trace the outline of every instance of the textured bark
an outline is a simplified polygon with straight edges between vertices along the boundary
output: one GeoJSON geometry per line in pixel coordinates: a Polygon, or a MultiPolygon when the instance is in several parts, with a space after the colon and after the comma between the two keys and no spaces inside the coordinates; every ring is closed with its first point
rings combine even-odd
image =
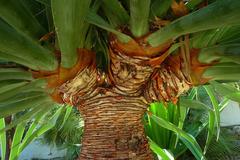
{"type": "Polygon", "coordinates": [[[147,107],[146,103],[144,103],[144,99],[140,97],[118,97],[120,95],[109,92],[105,92],[104,96],[100,95],[97,96],[79,106],[79,109],[83,116],[85,121],[85,125],[80,158],[81,160],[88,159],[127,159],[148,160],[152,160],[152,155],[149,149],[147,140],[144,134],[144,128],[142,122],[142,117],[147,107]]]}
{"type": "Polygon", "coordinates": [[[63,95],[63,100],[67,103],[77,106],[84,119],[85,125],[80,158],[81,160],[90,159],[126,159],[149,160],[153,159],[144,131],[144,127],[142,123],[142,118],[147,108],[148,103],[142,95],[144,83],[150,76],[152,69],[149,67],[139,66],[143,60],[140,57],[136,59],[132,60],[123,55],[115,53],[111,53],[111,62],[108,74],[98,71],[93,64],[79,72],[75,78],[62,85],[59,90],[63,95]]]}
{"type": "MultiPolygon", "coordinates": [[[[110,62],[108,72],[104,73],[96,68],[95,56],[91,53],[92,56],[88,56],[88,60],[83,62],[85,65],[77,74],[74,78],[61,85],[55,92],[62,96],[64,102],[78,107],[85,121],[85,126],[82,144],[82,149],[80,157],[81,160],[90,159],[95,159],[99,160],[103,159],[124,159],[151,160],[153,157],[149,148],[144,132],[144,128],[142,122],[142,117],[145,111],[147,111],[148,104],[154,101],[177,101],[177,97],[182,93],[187,91],[191,86],[191,76],[183,71],[186,67],[186,61],[182,60],[184,55],[178,54],[175,56],[168,56],[169,44],[152,49],[147,46],[142,45],[142,41],[131,42],[129,46],[118,42],[116,38],[111,37],[109,50],[110,62]],[[142,56],[145,51],[149,55],[154,55],[154,57],[150,56],[142,56]],[[141,53],[139,57],[136,48],[141,53]]],[[[78,50],[85,55],[87,50],[78,50]]]]}

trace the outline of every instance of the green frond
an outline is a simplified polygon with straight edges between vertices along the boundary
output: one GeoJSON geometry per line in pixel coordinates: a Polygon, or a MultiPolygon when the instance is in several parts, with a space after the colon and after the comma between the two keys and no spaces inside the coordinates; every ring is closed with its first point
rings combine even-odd
{"type": "Polygon", "coordinates": [[[0,81],[7,80],[26,80],[30,81],[33,80],[32,74],[28,72],[21,69],[15,68],[0,68],[0,81]]]}
{"type": "Polygon", "coordinates": [[[212,80],[231,81],[238,81],[240,78],[240,74],[239,69],[240,71],[240,65],[235,63],[219,63],[221,64],[217,64],[210,67],[203,73],[203,77],[206,78],[210,78],[212,80]]]}
{"type": "Polygon", "coordinates": [[[190,0],[186,2],[186,5],[189,9],[193,9],[202,2],[205,0],[190,0]]]}
{"type": "MultiPolygon", "coordinates": [[[[6,151],[6,142],[7,144],[6,140],[7,138],[6,137],[6,133],[5,132],[1,132],[0,130],[0,143],[1,141],[0,145],[1,153],[1,158],[4,159],[5,159],[6,151]]],[[[5,129],[5,119],[4,118],[0,118],[0,129],[1,131],[4,127],[5,129]]]]}
{"type": "Polygon", "coordinates": [[[209,47],[213,46],[217,44],[219,45],[226,44],[231,44],[238,43],[240,42],[239,38],[240,34],[240,26],[238,25],[234,26],[227,26],[218,28],[196,33],[193,34],[190,40],[192,49],[193,48],[202,48],[209,47]]]}
{"type": "Polygon", "coordinates": [[[16,0],[0,0],[0,8],[1,12],[0,13],[0,17],[16,30],[21,33],[25,34],[30,37],[32,37],[35,39],[39,39],[45,32],[44,28],[42,27],[26,5],[24,1],[20,0],[14,1],[16,0]]]}
{"type": "Polygon", "coordinates": [[[113,27],[118,27],[122,25],[128,24],[130,18],[127,12],[120,2],[117,0],[103,0],[101,7],[102,7],[104,11],[106,16],[113,27]]]}
{"type": "Polygon", "coordinates": [[[113,29],[115,28],[109,24],[102,18],[93,11],[89,11],[88,15],[87,16],[87,22],[88,22],[97,26],[100,28],[101,28],[115,34],[116,36],[117,34],[118,39],[123,42],[127,42],[131,40],[131,37],[121,32],[116,30],[117,29],[113,29]]]}
{"type": "Polygon", "coordinates": [[[25,36],[19,33],[10,26],[5,22],[0,19],[0,54],[6,54],[3,57],[4,60],[12,61],[18,63],[25,65],[30,68],[34,69],[35,70],[45,70],[49,71],[54,70],[57,68],[57,62],[52,51],[49,50],[43,47],[36,41],[27,36],[25,36]],[[30,63],[28,66],[26,63],[30,63]]]}
{"type": "Polygon", "coordinates": [[[195,158],[199,160],[202,159],[204,160],[205,158],[205,157],[201,149],[201,148],[194,137],[191,135],[180,129],[176,126],[173,124],[161,118],[154,115],[149,115],[152,119],[154,121],[160,126],[167,129],[172,131],[178,134],[179,135],[181,140],[188,148],[194,154],[195,158]]]}
{"type": "Polygon", "coordinates": [[[10,115],[24,110],[27,109],[35,107],[41,107],[42,104],[46,102],[50,102],[52,101],[51,98],[45,95],[39,95],[39,96],[32,98],[28,98],[24,100],[13,103],[7,104],[0,104],[0,117],[2,118],[10,115]]]}
{"type": "Polygon", "coordinates": [[[235,43],[237,44],[233,44],[217,45],[215,46],[202,49],[200,53],[199,54],[198,60],[203,63],[210,63],[214,61],[220,61],[220,63],[227,62],[232,62],[238,64],[240,64],[240,43],[235,43]]]}
{"type": "Polygon", "coordinates": [[[156,46],[165,42],[171,39],[174,39],[182,35],[197,32],[211,29],[226,26],[232,25],[236,25],[240,23],[240,13],[239,9],[240,5],[240,1],[232,0],[219,0],[201,9],[191,13],[178,19],[177,19],[170,24],[166,26],[158,31],[153,33],[148,37],[148,41],[151,46],[156,46]]]}
{"type": "Polygon", "coordinates": [[[172,3],[172,0],[156,0],[152,2],[151,7],[151,14],[152,18],[157,17],[161,17],[162,19],[170,8],[172,3]]]}
{"type": "Polygon", "coordinates": [[[73,67],[76,63],[78,59],[77,48],[84,48],[84,43],[87,32],[89,26],[86,22],[85,19],[87,15],[90,6],[91,0],[74,0],[68,1],[70,0],[64,0],[60,2],[57,0],[52,0],[51,2],[52,9],[52,13],[55,26],[55,30],[57,34],[58,42],[60,47],[61,53],[61,66],[65,68],[69,68],[73,67]]]}
{"type": "Polygon", "coordinates": [[[151,0],[131,0],[130,3],[130,27],[131,33],[132,33],[134,37],[140,37],[148,33],[149,31],[149,18],[150,8],[151,0]]]}
{"type": "Polygon", "coordinates": [[[232,100],[240,103],[240,91],[235,87],[234,87],[230,84],[222,84],[215,81],[210,81],[210,84],[213,86],[217,93],[218,93],[222,96],[226,98],[224,99],[230,99],[232,100]]]}

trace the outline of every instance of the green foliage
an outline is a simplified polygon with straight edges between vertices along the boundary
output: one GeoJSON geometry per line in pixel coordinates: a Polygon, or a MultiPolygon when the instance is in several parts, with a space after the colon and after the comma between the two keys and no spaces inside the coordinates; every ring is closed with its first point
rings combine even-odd
{"type": "Polygon", "coordinates": [[[52,70],[56,69],[57,65],[57,63],[51,51],[43,47],[30,37],[24,35],[20,33],[15,30],[8,24],[2,20],[0,18],[0,59],[2,60],[15,62],[36,70],[52,70]]]}
{"type": "MultiPolygon", "coordinates": [[[[40,112],[36,113],[33,117],[26,119],[22,120],[21,118],[21,114],[20,117],[16,116],[14,117],[17,117],[18,123],[16,126],[13,137],[10,150],[10,155],[9,160],[17,160],[24,148],[29,144],[35,139],[54,127],[60,114],[62,114],[63,110],[63,107],[59,106],[56,109],[55,113],[53,115],[51,112],[51,108],[55,107],[54,106],[53,104],[49,104],[47,109],[43,107],[40,112]]],[[[1,118],[0,121],[0,129],[1,148],[2,158],[5,157],[6,149],[6,143],[8,143],[8,139],[6,137],[6,131],[12,127],[8,127],[8,125],[5,126],[4,118],[1,118]]],[[[11,122],[10,125],[12,124],[11,122]]]]}
{"type": "Polygon", "coordinates": [[[1,12],[0,13],[0,17],[15,29],[19,32],[26,35],[27,36],[32,37],[35,39],[37,39],[41,37],[45,32],[43,28],[35,17],[33,13],[31,11],[29,5],[28,7],[26,1],[21,1],[23,0],[16,1],[12,0],[8,1],[4,0],[1,0],[0,3],[0,8],[1,12]]]}
{"type": "Polygon", "coordinates": [[[169,10],[172,3],[172,0],[156,0],[152,2],[151,7],[151,11],[152,15],[150,16],[156,17],[160,17],[162,18],[167,12],[169,10]]]}
{"type": "Polygon", "coordinates": [[[129,19],[129,16],[127,12],[122,5],[118,0],[103,0],[103,2],[101,6],[102,7],[104,11],[106,16],[111,24],[111,25],[115,27],[120,26],[124,24],[128,23],[129,19]]]}
{"type": "MultiPolygon", "coordinates": [[[[145,125],[146,133],[149,138],[150,147],[157,155],[164,157],[168,157],[165,159],[171,159],[172,156],[176,158],[180,156],[186,152],[187,148],[189,149],[196,159],[200,159],[207,154],[209,149],[211,148],[211,144],[218,140],[221,136],[220,131],[220,113],[227,105],[229,101],[227,97],[228,91],[223,90],[218,93],[226,92],[223,100],[219,102],[218,98],[216,99],[219,88],[219,86],[225,87],[220,84],[216,82],[211,82],[215,85],[202,87],[194,88],[187,94],[189,96],[181,97],[178,105],[158,103],[154,103],[150,105],[148,115],[145,119],[145,125]],[[204,151],[202,151],[197,142],[196,139],[200,134],[201,136],[204,130],[204,134],[205,143],[204,145],[203,140],[199,141],[204,151]],[[216,85],[218,89],[216,93],[216,85]],[[169,117],[175,117],[172,119],[169,117]]],[[[228,86],[233,90],[238,91],[232,86],[228,86]]]]}
{"type": "Polygon", "coordinates": [[[149,31],[149,26],[148,21],[149,17],[150,7],[151,0],[143,0],[145,1],[139,0],[131,0],[130,3],[130,29],[134,37],[140,37],[148,33],[149,31]]]}
{"type": "Polygon", "coordinates": [[[148,41],[152,46],[156,46],[165,42],[168,40],[179,37],[179,36],[187,34],[206,30],[230,25],[235,25],[239,24],[240,15],[239,13],[240,1],[232,0],[219,0],[207,6],[202,9],[189,14],[174,21],[170,24],[165,27],[154,33],[149,37],[148,36],[148,41]]]}
{"type": "Polygon", "coordinates": [[[52,0],[51,2],[54,23],[56,32],[57,32],[59,45],[61,50],[61,56],[62,58],[61,65],[66,68],[70,68],[74,66],[74,65],[77,61],[78,57],[77,52],[77,48],[83,48],[85,39],[89,25],[85,22],[85,19],[88,12],[91,1],[92,0],[81,0],[83,1],[75,0],[65,0],[61,1],[61,3],[57,0],[52,0]]]}
{"type": "Polygon", "coordinates": [[[221,140],[219,112],[228,104],[229,99],[240,102],[240,93],[232,84],[222,83],[240,80],[239,48],[240,37],[240,0],[211,0],[207,6],[200,9],[199,5],[204,0],[189,0],[184,4],[189,10],[189,14],[179,18],[173,15],[171,8],[172,0],[64,0],[60,2],[56,0],[17,0],[0,0],[0,65],[3,66],[0,70],[0,134],[2,157],[5,157],[6,145],[6,131],[16,126],[16,130],[13,140],[11,159],[18,157],[21,151],[35,138],[45,133],[46,140],[52,143],[62,144],[73,149],[70,151],[80,150],[77,144],[81,141],[82,127],[82,120],[77,112],[70,107],[50,111],[54,103],[49,96],[50,90],[46,88],[46,81],[33,78],[31,71],[54,71],[58,67],[71,68],[76,64],[78,57],[77,48],[86,48],[96,52],[99,68],[108,68],[109,61],[108,56],[109,33],[115,34],[121,42],[125,43],[137,37],[150,34],[146,41],[152,46],[156,46],[170,40],[174,40],[169,52],[176,51],[182,44],[179,40],[182,36],[189,35],[190,47],[200,49],[198,60],[205,63],[218,62],[209,68],[203,73],[203,77],[218,81],[211,81],[210,86],[195,88],[186,97],[182,97],[177,105],[170,103],[166,104],[159,102],[151,104],[148,115],[145,115],[145,128],[148,136],[151,149],[165,159],[177,158],[189,149],[196,159],[200,159],[211,150],[216,138],[221,140]],[[153,26],[155,18],[172,21],[169,25],[157,27],[153,26]],[[196,140],[197,136],[205,129],[207,130],[204,136],[206,140],[201,149],[196,140]],[[16,117],[6,126],[3,118],[10,115],[16,117]],[[217,98],[218,94],[224,97],[222,101],[217,98]],[[61,54],[60,58],[55,55],[59,50],[61,54]],[[21,116],[14,116],[20,112],[21,116]],[[54,112],[53,116],[49,115],[54,112]]]}
{"type": "Polygon", "coordinates": [[[56,125],[51,129],[44,134],[44,137],[43,142],[49,145],[57,146],[58,148],[63,149],[67,149],[67,154],[65,158],[71,160],[77,158],[79,154],[80,146],[83,130],[83,120],[80,115],[78,111],[70,106],[65,107],[65,112],[62,112],[58,118],[56,125]]]}
{"type": "MultiPolygon", "coordinates": [[[[6,154],[6,133],[4,132],[0,132],[0,143],[1,157],[3,159],[5,159],[5,154],[6,156],[5,152],[6,154]]],[[[5,122],[4,118],[1,118],[0,121],[0,129],[3,130],[1,129],[5,128],[5,122]]]]}

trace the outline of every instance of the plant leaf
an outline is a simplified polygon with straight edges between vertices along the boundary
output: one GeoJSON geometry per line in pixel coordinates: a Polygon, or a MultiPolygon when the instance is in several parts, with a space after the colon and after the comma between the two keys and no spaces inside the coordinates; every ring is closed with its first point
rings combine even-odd
{"type": "Polygon", "coordinates": [[[43,47],[35,41],[29,37],[26,37],[22,35],[12,28],[7,24],[0,19],[0,56],[5,53],[6,55],[10,55],[10,57],[5,56],[4,59],[5,59],[9,58],[8,61],[13,61],[17,59],[16,63],[25,64],[27,64],[26,62],[30,63],[32,65],[27,65],[27,67],[30,67],[35,70],[44,70],[48,71],[51,70],[55,70],[57,67],[57,61],[51,51],[43,47]],[[21,62],[22,58],[23,59],[22,63],[21,62]]]}
{"type": "Polygon", "coordinates": [[[217,132],[217,140],[218,140],[220,133],[220,111],[219,107],[218,102],[213,92],[213,89],[209,86],[204,86],[205,89],[209,96],[212,103],[213,109],[214,107],[214,112],[216,120],[217,132]]]}
{"type": "Polygon", "coordinates": [[[129,16],[127,12],[123,7],[119,1],[117,0],[103,0],[102,2],[102,6],[101,6],[104,10],[105,13],[108,18],[108,19],[114,27],[117,27],[128,23],[129,19],[129,16]]]}
{"type": "Polygon", "coordinates": [[[193,154],[197,160],[205,159],[205,158],[202,152],[201,148],[197,142],[194,137],[180,129],[178,127],[167,121],[152,114],[148,115],[160,126],[164,128],[168,129],[178,134],[180,138],[183,142],[193,154]]]}
{"type": "Polygon", "coordinates": [[[0,17],[4,20],[15,29],[20,32],[30,37],[34,37],[35,39],[39,39],[45,32],[43,28],[36,19],[27,6],[25,6],[24,2],[21,0],[16,1],[14,0],[0,0],[0,8],[1,12],[0,13],[0,17]]]}
{"type": "MultiPolygon", "coordinates": [[[[1,154],[1,158],[4,160],[5,160],[6,148],[6,133],[4,132],[1,133],[0,131],[0,143],[1,147],[0,145],[1,154]]],[[[0,129],[1,131],[4,127],[5,129],[5,119],[4,118],[0,118],[0,129]]]]}
{"type": "Polygon", "coordinates": [[[207,110],[208,112],[208,123],[207,138],[206,143],[204,149],[204,154],[206,154],[206,152],[210,144],[215,132],[215,122],[216,124],[215,119],[216,121],[215,116],[215,114],[213,110],[211,108],[204,104],[199,101],[187,99],[181,98],[180,101],[181,107],[183,106],[195,109],[207,110]]]}
{"type": "Polygon", "coordinates": [[[155,142],[150,139],[149,140],[149,144],[152,151],[153,149],[153,153],[154,152],[160,156],[162,156],[160,157],[164,160],[174,160],[174,158],[171,154],[170,156],[170,153],[166,153],[164,149],[160,148],[155,142]]]}
{"type": "Polygon", "coordinates": [[[150,9],[151,0],[131,0],[130,3],[130,29],[132,33],[135,37],[140,37],[146,34],[149,30],[149,26],[148,21],[150,9]]]}
{"type": "Polygon", "coordinates": [[[219,0],[205,7],[190,14],[180,18],[174,21],[170,24],[166,26],[158,31],[151,34],[147,39],[150,45],[154,47],[164,43],[169,40],[172,39],[179,37],[179,36],[187,34],[206,30],[220,27],[230,25],[236,25],[240,23],[240,15],[239,13],[240,1],[232,0],[219,0]]]}
{"type": "Polygon", "coordinates": [[[29,136],[24,138],[21,145],[19,149],[19,153],[22,152],[23,149],[32,141],[37,137],[41,136],[43,134],[49,130],[53,127],[55,126],[57,120],[63,109],[63,107],[59,107],[55,113],[56,114],[52,115],[46,122],[48,122],[44,124],[40,124],[40,127],[35,130],[31,135],[30,134],[27,134],[30,135],[30,136],[29,136]]]}
{"type": "Polygon", "coordinates": [[[220,63],[215,65],[214,65],[208,68],[207,69],[203,74],[203,77],[206,78],[210,78],[211,80],[215,80],[238,81],[240,78],[240,74],[239,69],[240,71],[240,65],[235,63],[220,63]]]}
{"type": "Polygon", "coordinates": [[[26,124],[25,122],[18,124],[14,133],[13,140],[11,146],[10,158],[8,159],[13,160],[18,159],[19,155],[18,151],[19,149],[19,145],[20,147],[21,142],[24,132],[26,124]]]}
{"type": "Polygon", "coordinates": [[[44,102],[51,102],[52,100],[47,96],[38,96],[40,97],[31,98],[21,101],[9,104],[4,105],[0,104],[0,117],[5,117],[12,114],[22,111],[29,108],[35,107],[39,107],[39,103],[40,104],[44,102]]]}
{"type": "Polygon", "coordinates": [[[151,5],[151,12],[153,17],[160,17],[162,18],[167,12],[170,8],[172,3],[172,0],[155,0],[151,5]]]}
{"type": "Polygon", "coordinates": [[[109,25],[108,23],[93,11],[89,11],[88,16],[87,14],[87,19],[88,23],[94,24],[95,25],[103,29],[115,34],[116,36],[117,34],[118,39],[121,41],[126,43],[131,40],[131,36],[130,38],[129,36],[114,29],[113,26],[109,25]]]}
{"type": "Polygon", "coordinates": [[[92,0],[63,0],[60,2],[57,0],[52,0],[51,3],[52,9],[52,13],[55,26],[55,30],[56,30],[60,48],[61,50],[61,65],[66,68],[70,68],[74,66],[76,63],[78,59],[77,48],[84,48],[84,43],[85,37],[87,32],[85,19],[87,15],[91,1],[92,0]]]}
{"type": "Polygon", "coordinates": [[[200,53],[199,54],[198,60],[203,63],[210,63],[214,61],[218,61],[218,60],[226,62],[233,62],[239,64],[240,64],[240,54],[239,52],[240,48],[240,44],[228,44],[224,45],[220,45],[206,48],[202,49],[200,53]]]}
{"type": "Polygon", "coordinates": [[[31,74],[31,73],[25,71],[20,69],[14,68],[0,68],[0,81],[5,80],[9,80],[13,79],[18,80],[33,80],[33,78],[31,74]]]}

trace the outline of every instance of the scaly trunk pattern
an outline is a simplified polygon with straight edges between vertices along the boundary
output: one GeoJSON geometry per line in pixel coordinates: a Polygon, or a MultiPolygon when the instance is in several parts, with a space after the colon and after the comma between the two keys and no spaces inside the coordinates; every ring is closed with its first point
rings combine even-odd
{"type": "Polygon", "coordinates": [[[101,160],[108,159],[112,160],[123,159],[149,160],[154,159],[152,155],[147,142],[142,121],[142,116],[147,110],[148,104],[154,101],[171,101],[176,102],[178,96],[182,93],[187,91],[191,86],[192,80],[196,75],[191,76],[191,70],[198,68],[200,64],[192,60],[182,60],[190,55],[178,54],[169,57],[169,44],[154,48],[146,46],[142,40],[131,42],[128,44],[123,44],[117,40],[115,36],[110,36],[110,45],[109,52],[110,62],[108,71],[106,73],[97,69],[96,64],[95,54],[89,51],[82,49],[78,50],[82,58],[81,63],[78,63],[83,66],[74,78],[64,83],[54,91],[57,95],[61,95],[61,99],[66,103],[76,106],[83,116],[85,123],[81,154],[79,158],[82,160],[92,159],[101,160]],[[143,56],[144,54],[148,55],[149,53],[155,57],[143,56]],[[196,66],[192,68],[189,66],[196,66]]]}

